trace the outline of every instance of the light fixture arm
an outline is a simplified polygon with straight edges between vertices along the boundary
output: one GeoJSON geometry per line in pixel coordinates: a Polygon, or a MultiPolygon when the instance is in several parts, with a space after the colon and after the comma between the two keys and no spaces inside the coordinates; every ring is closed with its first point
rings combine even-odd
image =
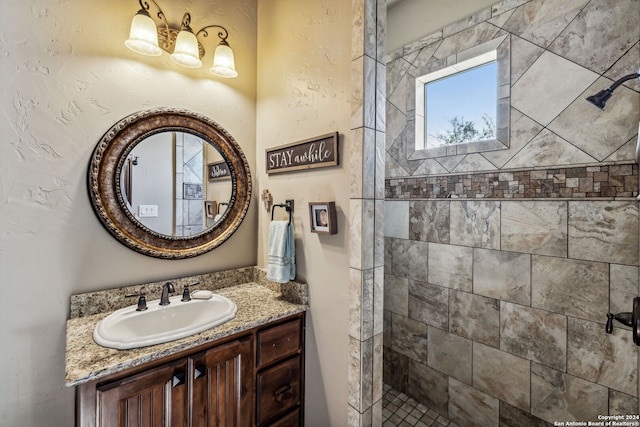
{"type": "MultiPolygon", "coordinates": [[[[166,16],[158,4],[153,0],[150,1],[155,5],[158,10],[157,16],[162,20],[168,32],[169,27],[168,20],[167,22],[166,16]]],[[[144,11],[149,15],[150,7],[149,3],[145,1],[143,2],[142,0],[138,0],[141,7],[141,12],[144,11]]]]}
{"type": "Polygon", "coordinates": [[[206,30],[210,28],[218,28],[222,30],[218,32],[218,36],[221,40],[221,43],[225,45],[229,45],[226,41],[226,40],[228,36],[228,32],[225,27],[224,27],[220,25],[208,25],[199,30],[196,34],[196,38],[201,32],[203,35],[203,37],[208,37],[208,33],[206,30]]]}

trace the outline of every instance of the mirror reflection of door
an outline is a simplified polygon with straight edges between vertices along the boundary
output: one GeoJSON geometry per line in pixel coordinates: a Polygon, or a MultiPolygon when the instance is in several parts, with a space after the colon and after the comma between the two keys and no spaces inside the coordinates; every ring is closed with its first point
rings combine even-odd
{"type": "Polygon", "coordinates": [[[213,183],[207,182],[206,165],[213,161],[221,161],[222,157],[213,145],[195,135],[184,132],[162,132],[146,138],[134,147],[127,158],[136,159],[136,163],[126,161],[121,178],[121,190],[128,209],[141,224],[159,234],[179,237],[196,235],[214,226],[216,221],[206,216],[204,200],[212,200],[218,202],[227,202],[231,195],[232,188],[230,179],[213,183]]]}

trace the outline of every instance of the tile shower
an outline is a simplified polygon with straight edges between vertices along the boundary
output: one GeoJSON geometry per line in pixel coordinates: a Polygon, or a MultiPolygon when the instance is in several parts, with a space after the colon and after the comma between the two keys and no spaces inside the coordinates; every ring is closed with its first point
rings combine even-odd
{"type": "Polygon", "coordinates": [[[460,426],[548,426],[557,421],[596,420],[599,414],[638,414],[637,352],[627,328],[617,326],[611,336],[604,333],[607,312],[630,311],[632,298],[638,295],[638,168],[635,162],[635,144],[640,116],[640,85],[636,80],[623,87],[617,99],[600,112],[583,99],[640,66],[640,3],[636,0],[507,0],[388,55],[387,67],[386,175],[385,184],[384,383],[460,426]],[[414,146],[414,80],[432,62],[505,34],[511,43],[507,82],[510,93],[509,149],[426,158],[416,157],[414,146]]]}

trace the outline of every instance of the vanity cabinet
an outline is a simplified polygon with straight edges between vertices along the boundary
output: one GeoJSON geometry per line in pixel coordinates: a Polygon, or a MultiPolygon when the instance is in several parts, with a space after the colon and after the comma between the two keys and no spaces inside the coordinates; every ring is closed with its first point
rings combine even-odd
{"type": "Polygon", "coordinates": [[[77,427],[143,426],[192,427],[217,426],[267,426],[290,427],[303,425],[304,395],[304,312],[296,315],[214,342],[132,369],[81,385],[77,388],[77,427]]]}

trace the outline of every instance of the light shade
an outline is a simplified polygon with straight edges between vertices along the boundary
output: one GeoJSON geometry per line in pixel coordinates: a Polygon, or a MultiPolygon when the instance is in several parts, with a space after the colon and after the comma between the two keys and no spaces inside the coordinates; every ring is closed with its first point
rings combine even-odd
{"type": "Polygon", "coordinates": [[[202,66],[202,63],[199,57],[199,48],[196,36],[190,31],[182,29],[177,35],[174,51],[171,55],[171,59],[176,63],[187,68],[198,68],[202,66]]]}
{"type": "Polygon", "coordinates": [[[125,46],[131,50],[138,53],[149,56],[160,56],[162,51],[158,44],[158,36],[156,24],[146,11],[142,10],[134,16],[132,20],[129,39],[125,41],[125,46]]]}
{"type": "Polygon", "coordinates": [[[214,74],[220,77],[231,78],[237,77],[238,73],[235,69],[235,64],[233,51],[225,41],[222,41],[216,49],[214,57],[213,65],[210,71],[214,74]]]}

